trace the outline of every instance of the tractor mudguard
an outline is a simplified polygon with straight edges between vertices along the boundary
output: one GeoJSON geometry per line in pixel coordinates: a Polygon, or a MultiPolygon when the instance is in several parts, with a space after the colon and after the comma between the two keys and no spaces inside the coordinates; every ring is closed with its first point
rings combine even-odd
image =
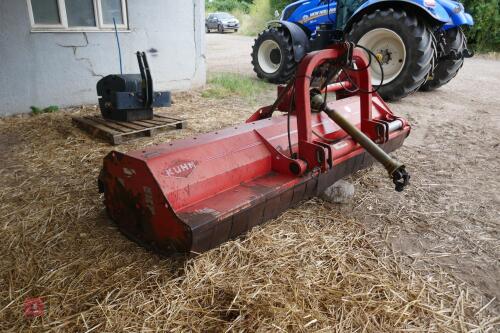
{"type": "Polygon", "coordinates": [[[309,52],[310,46],[309,37],[305,30],[298,24],[292,22],[276,20],[268,22],[268,27],[276,26],[280,26],[285,29],[289,32],[292,40],[293,51],[294,55],[294,60],[299,63],[305,55],[309,52]]]}
{"type": "Polygon", "coordinates": [[[405,6],[406,8],[410,7],[414,7],[422,13],[427,14],[429,19],[440,25],[452,27],[465,24],[469,25],[473,25],[472,17],[469,14],[465,13],[463,5],[454,1],[444,0],[435,1],[433,5],[428,5],[429,0],[400,0],[396,1],[378,0],[368,0],[355,10],[352,16],[350,17],[345,26],[349,27],[365,13],[380,8],[405,6]],[[460,7],[460,12],[456,9],[460,7]]]}

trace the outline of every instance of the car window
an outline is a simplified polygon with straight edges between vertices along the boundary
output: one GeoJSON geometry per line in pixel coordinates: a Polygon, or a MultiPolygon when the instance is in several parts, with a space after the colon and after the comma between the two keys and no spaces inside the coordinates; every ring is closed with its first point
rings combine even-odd
{"type": "Polygon", "coordinates": [[[233,16],[227,13],[220,13],[216,14],[217,16],[217,18],[222,19],[232,19],[233,17],[233,16]]]}

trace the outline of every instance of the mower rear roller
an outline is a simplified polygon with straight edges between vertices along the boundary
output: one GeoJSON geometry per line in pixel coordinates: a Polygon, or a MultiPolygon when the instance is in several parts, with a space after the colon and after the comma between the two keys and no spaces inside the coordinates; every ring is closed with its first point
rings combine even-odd
{"type": "MultiPolygon", "coordinates": [[[[203,252],[244,233],[253,227],[277,216],[290,207],[319,194],[338,180],[370,165],[375,161],[372,149],[354,134],[329,117],[328,110],[333,110],[365,135],[366,139],[379,149],[377,159],[382,152],[390,152],[400,147],[411,130],[406,120],[394,116],[378,94],[344,91],[341,85],[332,84],[327,90],[337,92],[338,99],[327,104],[324,112],[311,112],[310,78],[315,68],[329,61],[345,59],[346,44],[339,44],[332,48],[308,54],[300,63],[296,77],[287,89],[280,87],[280,103],[260,109],[244,124],[191,138],[168,143],[129,153],[111,152],[105,159],[99,182],[108,214],[126,235],[149,248],[165,254],[183,253],[192,254],[203,252]],[[275,109],[286,114],[272,116],[275,109]]],[[[367,93],[372,91],[366,60],[362,52],[355,49],[353,59],[357,68],[366,68],[350,72],[352,85],[367,93]]]]}

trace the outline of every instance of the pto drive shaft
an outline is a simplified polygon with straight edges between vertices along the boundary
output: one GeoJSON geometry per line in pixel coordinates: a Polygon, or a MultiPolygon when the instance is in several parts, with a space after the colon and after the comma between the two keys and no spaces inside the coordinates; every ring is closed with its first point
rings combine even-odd
{"type": "Polygon", "coordinates": [[[322,95],[318,94],[312,98],[311,103],[313,108],[322,110],[337,124],[371,155],[384,166],[392,178],[395,185],[395,190],[399,192],[403,191],[405,187],[409,184],[410,176],[405,169],[404,165],[391,157],[367,136],[338,112],[328,107],[324,102],[322,95]]]}

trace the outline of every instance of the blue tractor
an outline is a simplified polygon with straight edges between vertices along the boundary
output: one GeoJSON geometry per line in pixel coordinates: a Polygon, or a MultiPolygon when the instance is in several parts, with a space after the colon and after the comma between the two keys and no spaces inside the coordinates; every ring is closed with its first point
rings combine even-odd
{"type": "Polygon", "coordinates": [[[390,100],[398,100],[418,90],[430,91],[439,88],[455,77],[462,66],[465,58],[473,55],[468,49],[462,26],[473,25],[472,16],[464,11],[464,7],[460,2],[448,0],[301,0],[290,4],[284,10],[279,20],[270,22],[266,30],[260,33],[253,46],[252,63],[258,77],[274,83],[285,83],[292,77],[298,63],[306,53],[322,48],[324,44],[315,42],[319,37],[319,31],[325,31],[325,27],[331,27],[344,38],[371,51],[378,61],[371,61],[372,84],[383,98],[390,100]]]}

